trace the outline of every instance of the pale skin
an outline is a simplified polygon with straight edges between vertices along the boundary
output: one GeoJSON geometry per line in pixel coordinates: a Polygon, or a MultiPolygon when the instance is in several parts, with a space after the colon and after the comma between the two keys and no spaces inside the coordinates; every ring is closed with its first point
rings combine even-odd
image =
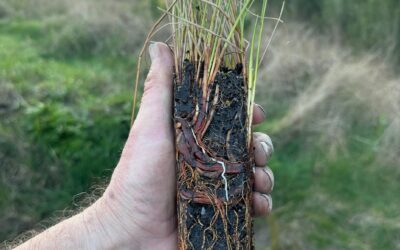
{"type": "MultiPolygon", "coordinates": [[[[122,153],[120,160],[104,193],[95,203],[80,213],[59,223],[20,245],[17,249],[177,249],[177,226],[175,197],[176,193],[175,153],[172,116],[171,118],[173,87],[173,59],[171,51],[165,44],[156,43],[151,45],[149,50],[152,63],[145,85],[139,112],[130,133],[122,153]]],[[[253,206],[254,216],[263,216],[268,214],[272,207],[271,193],[274,180],[272,172],[266,165],[272,151],[272,143],[267,135],[260,133],[253,133],[254,154],[256,166],[254,176],[255,180],[253,196],[253,206]]],[[[254,109],[253,125],[262,122],[265,118],[265,114],[261,107],[256,105],[254,109]]]]}

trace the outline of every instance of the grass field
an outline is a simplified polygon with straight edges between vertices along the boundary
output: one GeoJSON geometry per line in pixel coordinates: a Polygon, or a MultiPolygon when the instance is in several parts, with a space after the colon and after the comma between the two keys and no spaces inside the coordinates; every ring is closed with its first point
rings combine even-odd
{"type": "MultiPolygon", "coordinates": [[[[277,178],[274,193],[274,212],[270,217],[256,220],[257,249],[400,249],[400,182],[400,77],[394,69],[399,65],[376,50],[372,51],[363,46],[354,47],[355,42],[341,43],[322,32],[310,21],[289,21],[280,27],[261,72],[256,101],[264,105],[268,114],[268,120],[256,129],[270,134],[275,144],[275,153],[270,164],[277,178]]],[[[41,3],[27,0],[12,1],[0,0],[0,241],[11,239],[27,229],[48,227],[56,218],[68,215],[68,210],[77,208],[89,190],[101,192],[100,186],[107,180],[119,156],[129,128],[132,84],[135,74],[136,57],[145,34],[157,12],[149,9],[150,4],[158,1],[86,1],[36,0],[41,3]]],[[[288,11],[295,8],[289,3],[288,11]]]]}

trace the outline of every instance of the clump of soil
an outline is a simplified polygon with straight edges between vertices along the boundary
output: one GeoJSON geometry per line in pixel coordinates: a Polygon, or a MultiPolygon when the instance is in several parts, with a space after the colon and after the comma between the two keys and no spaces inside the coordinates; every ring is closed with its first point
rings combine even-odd
{"type": "Polygon", "coordinates": [[[186,60],[180,77],[175,77],[174,104],[174,118],[175,122],[178,182],[177,196],[179,223],[179,249],[252,249],[251,193],[253,161],[248,146],[248,132],[247,93],[241,65],[237,65],[235,69],[221,67],[214,80],[205,90],[203,85],[195,80],[199,72],[201,80],[203,68],[197,73],[193,64],[186,60]]]}

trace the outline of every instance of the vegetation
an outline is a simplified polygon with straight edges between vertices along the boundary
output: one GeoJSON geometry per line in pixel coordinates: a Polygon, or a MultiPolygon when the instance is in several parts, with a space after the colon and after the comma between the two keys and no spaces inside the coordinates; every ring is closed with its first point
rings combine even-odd
{"type": "MultiPolygon", "coordinates": [[[[279,29],[260,69],[255,101],[267,107],[268,121],[256,128],[272,135],[276,150],[270,165],[276,176],[274,195],[274,212],[269,218],[256,220],[256,237],[258,249],[397,249],[400,245],[399,206],[400,124],[399,118],[400,104],[399,76],[393,68],[397,67],[394,51],[398,51],[398,0],[378,1],[303,1],[288,1],[283,25],[279,29]]],[[[131,91],[135,75],[136,57],[154,15],[157,1],[55,0],[1,0],[0,5],[0,224],[0,240],[11,239],[24,230],[50,225],[48,219],[61,216],[65,208],[71,208],[82,198],[79,194],[99,185],[109,176],[118,158],[130,125],[131,91]]],[[[271,1],[270,6],[276,5],[277,13],[281,2],[271,1]]]]}
{"type": "Polygon", "coordinates": [[[254,164],[252,154],[251,137],[251,124],[257,75],[263,51],[261,47],[262,42],[267,1],[263,1],[260,17],[256,18],[251,41],[246,40],[245,26],[246,18],[250,13],[253,1],[249,0],[243,1],[189,1],[184,0],[172,2],[165,14],[169,16],[172,27],[172,45],[175,62],[174,97],[174,113],[178,183],[177,193],[178,249],[249,249],[253,247],[251,206],[252,180],[254,164]]]}
{"type": "Polygon", "coordinates": [[[361,53],[366,50],[370,52],[376,53],[400,64],[400,46],[399,42],[400,38],[400,2],[395,0],[380,1],[378,0],[356,0],[352,1],[340,0],[299,0],[297,1],[286,1],[288,2],[285,14],[285,18],[295,18],[308,21],[315,28],[320,32],[324,34],[330,34],[335,41],[352,47],[356,53],[361,53]]]}

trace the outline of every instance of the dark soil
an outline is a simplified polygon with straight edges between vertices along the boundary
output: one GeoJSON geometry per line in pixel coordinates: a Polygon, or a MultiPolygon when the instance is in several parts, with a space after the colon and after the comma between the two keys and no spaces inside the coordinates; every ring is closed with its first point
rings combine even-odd
{"type": "Polygon", "coordinates": [[[196,71],[193,65],[186,60],[180,81],[175,77],[174,115],[176,135],[178,183],[178,194],[177,198],[179,222],[179,249],[252,249],[251,195],[253,163],[247,145],[247,94],[242,73],[242,66],[238,65],[235,69],[221,68],[207,90],[206,95],[203,99],[203,86],[195,82],[196,71]]]}

